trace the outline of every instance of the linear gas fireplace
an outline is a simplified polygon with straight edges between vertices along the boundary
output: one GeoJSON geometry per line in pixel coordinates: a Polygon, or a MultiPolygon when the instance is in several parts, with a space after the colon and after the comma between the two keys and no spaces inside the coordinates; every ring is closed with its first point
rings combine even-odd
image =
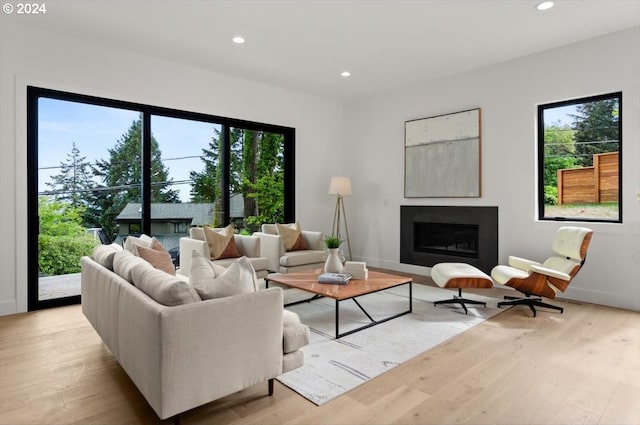
{"type": "Polygon", "coordinates": [[[498,212],[497,207],[484,207],[424,206],[401,206],[401,243],[400,262],[430,267],[441,262],[464,262],[475,266],[487,273],[497,264],[498,224],[498,212]]]}

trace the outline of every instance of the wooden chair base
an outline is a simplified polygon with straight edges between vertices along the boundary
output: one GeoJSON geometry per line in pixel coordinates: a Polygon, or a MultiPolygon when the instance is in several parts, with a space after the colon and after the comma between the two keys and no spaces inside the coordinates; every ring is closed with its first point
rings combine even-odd
{"type": "Polygon", "coordinates": [[[476,305],[478,304],[486,306],[486,302],[482,302],[480,301],[467,299],[462,297],[462,289],[458,287],[458,296],[454,296],[453,298],[434,302],[434,306],[441,304],[459,304],[464,310],[466,315],[468,312],[468,308],[467,310],[466,304],[472,304],[476,305]]]}
{"type": "Polygon", "coordinates": [[[531,310],[533,314],[533,317],[536,317],[536,307],[540,307],[552,309],[560,311],[560,313],[563,313],[563,308],[561,307],[550,304],[543,302],[541,298],[521,297],[504,296],[505,301],[498,303],[498,307],[501,308],[504,306],[527,305],[531,310]]]}

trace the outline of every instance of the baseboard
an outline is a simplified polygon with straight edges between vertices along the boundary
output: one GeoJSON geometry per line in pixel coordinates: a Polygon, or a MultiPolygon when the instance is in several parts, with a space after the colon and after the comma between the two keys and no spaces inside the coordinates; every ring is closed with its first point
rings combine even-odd
{"type": "Polygon", "coordinates": [[[16,300],[7,300],[5,301],[0,301],[0,316],[8,315],[17,313],[17,305],[16,300]]]}
{"type": "Polygon", "coordinates": [[[580,302],[584,302],[635,311],[640,311],[640,295],[629,296],[629,294],[609,292],[600,291],[582,288],[573,288],[570,286],[565,293],[557,297],[564,299],[580,302]]]}

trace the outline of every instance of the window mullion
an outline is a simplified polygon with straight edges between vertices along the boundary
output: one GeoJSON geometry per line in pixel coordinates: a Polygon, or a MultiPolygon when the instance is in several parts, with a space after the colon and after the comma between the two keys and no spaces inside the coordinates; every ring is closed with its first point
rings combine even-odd
{"type": "Polygon", "coordinates": [[[148,111],[142,112],[142,135],[141,133],[142,171],[141,199],[142,209],[142,233],[151,235],[151,200],[152,188],[151,184],[152,170],[151,122],[151,115],[148,111]]]}

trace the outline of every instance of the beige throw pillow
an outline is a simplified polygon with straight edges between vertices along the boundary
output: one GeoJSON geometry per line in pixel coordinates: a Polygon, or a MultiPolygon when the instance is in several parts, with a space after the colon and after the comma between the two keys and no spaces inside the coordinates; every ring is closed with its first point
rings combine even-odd
{"type": "Polygon", "coordinates": [[[303,237],[300,224],[297,222],[292,224],[276,224],[277,232],[283,239],[285,251],[305,250],[309,249],[303,237]]]}
{"type": "Polygon", "coordinates": [[[113,271],[113,259],[116,252],[124,250],[121,246],[115,243],[107,245],[102,245],[102,244],[95,246],[93,251],[92,258],[101,265],[109,270],[113,271]]]}
{"type": "Polygon", "coordinates": [[[240,257],[241,255],[238,250],[234,238],[234,226],[231,224],[219,231],[214,230],[209,227],[203,227],[205,237],[209,250],[210,255],[212,260],[228,258],[233,258],[240,257]]]}
{"type": "Polygon", "coordinates": [[[116,252],[113,258],[113,271],[118,275],[132,284],[132,272],[133,268],[139,264],[141,264],[149,269],[153,268],[148,262],[141,258],[134,255],[125,249],[120,251],[116,252]]]}
{"type": "Polygon", "coordinates": [[[191,284],[202,299],[211,299],[253,292],[257,291],[257,278],[253,267],[249,259],[245,256],[241,257],[233,263],[226,269],[212,263],[198,252],[194,250],[192,253],[191,265],[189,273],[189,279],[191,284]]]}
{"type": "Polygon", "coordinates": [[[138,265],[133,267],[132,274],[133,284],[139,289],[157,302],[164,305],[169,306],[181,305],[200,301],[200,298],[192,285],[179,277],[169,275],[160,270],[154,268],[138,265]]]}

